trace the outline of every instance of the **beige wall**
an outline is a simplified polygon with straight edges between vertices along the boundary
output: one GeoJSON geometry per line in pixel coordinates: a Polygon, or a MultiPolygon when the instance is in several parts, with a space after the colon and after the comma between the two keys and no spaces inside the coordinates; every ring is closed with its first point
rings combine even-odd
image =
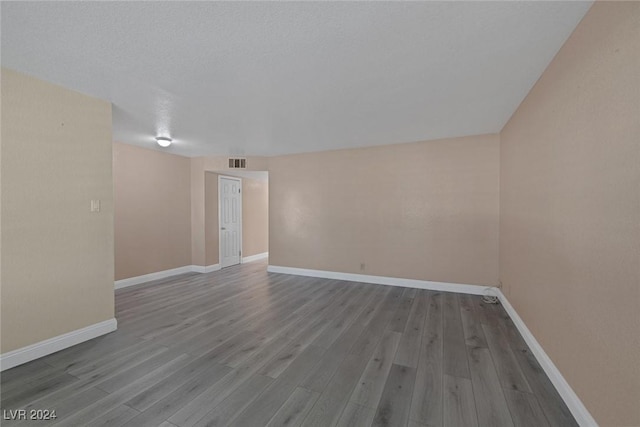
{"type": "MultiPolygon", "coordinates": [[[[116,280],[138,276],[188,265],[209,266],[219,263],[218,218],[218,174],[205,170],[205,163],[210,167],[223,164],[226,157],[195,158],[191,159],[158,151],[114,142],[115,222],[115,250],[116,280]]],[[[245,256],[268,251],[268,184],[243,178],[245,189],[243,196],[243,248],[245,256]]],[[[252,162],[264,168],[264,162],[252,162]]]]}
{"type": "Polygon", "coordinates": [[[219,233],[218,210],[218,174],[211,172],[205,172],[205,225],[206,247],[206,266],[214,265],[219,263],[219,233]]]}
{"type": "MultiPolygon", "coordinates": [[[[206,266],[217,264],[219,247],[218,241],[217,174],[206,169],[219,166],[223,172],[227,157],[220,156],[212,157],[188,158],[125,144],[114,143],[114,170],[116,205],[116,280],[189,265],[206,266]]],[[[262,248],[266,251],[267,225],[253,215],[243,217],[248,224],[249,233],[243,236],[243,244],[252,251],[262,248]]],[[[242,200],[250,206],[260,206],[260,201],[253,202],[254,195],[266,201],[266,194],[249,187],[249,201],[242,200]]],[[[266,159],[261,157],[249,157],[249,164],[259,168],[266,168],[266,159]]],[[[268,220],[265,214],[263,222],[268,220]]]]}
{"type": "Polygon", "coordinates": [[[206,243],[205,220],[205,179],[204,158],[190,158],[191,188],[191,261],[192,265],[201,266],[206,266],[206,243]]]}
{"type": "Polygon", "coordinates": [[[244,257],[260,254],[268,251],[268,240],[269,220],[268,213],[269,201],[268,182],[264,181],[244,178],[242,180],[242,194],[243,226],[242,233],[243,243],[242,248],[244,257]]]}
{"type": "MultiPolygon", "coordinates": [[[[268,182],[245,178],[242,178],[243,231],[242,235],[243,257],[254,255],[268,251],[268,182]]],[[[218,180],[219,174],[207,171],[205,175],[205,237],[206,265],[210,266],[219,263],[219,233],[218,210],[218,180]]]]}
{"type": "Polygon", "coordinates": [[[479,285],[496,285],[498,277],[499,139],[496,134],[416,143],[275,157],[269,160],[270,184],[270,244],[269,253],[271,265],[479,285]]]}
{"type": "MultiPolygon", "coordinates": [[[[228,170],[232,173],[236,171],[228,168],[228,156],[208,156],[200,158],[204,169],[208,171],[214,171],[223,172],[228,170]]],[[[268,166],[269,158],[260,156],[245,156],[246,160],[246,168],[243,170],[252,171],[264,171],[268,170],[268,166]]]]}
{"type": "Polygon", "coordinates": [[[503,130],[501,137],[501,242],[500,255],[501,277],[508,297],[529,328],[601,426],[640,426],[640,40],[640,3],[596,2],[503,130]]]}
{"type": "Polygon", "coordinates": [[[113,169],[115,190],[115,276],[117,280],[175,268],[191,264],[191,209],[190,202],[191,180],[190,159],[184,157],[121,143],[113,143],[113,169]]]}
{"type": "Polygon", "coordinates": [[[111,104],[3,68],[1,77],[2,201],[1,227],[2,255],[2,299],[0,303],[2,323],[1,352],[6,352],[103,321],[114,318],[113,192],[112,175],[111,104]],[[90,214],[90,202],[93,198],[101,200],[101,212],[90,214]]]}
{"type": "MultiPolygon", "coordinates": [[[[193,265],[202,266],[210,266],[218,263],[218,254],[219,248],[218,244],[217,213],[217,177],[213,176],[217,172],[224,174],[228,170],[228,156],[209,156],[203,157],[191,158],[191,259],[193,265]],[[213,220],[217,221],[214,228],[213,220]],[[213,209],[213,214],[207,213],[213,209]],[[213,175],[207,175],[213,171],[213,175]]],[[[268,171],[268,159],[260,156],[247,156],[247,171],[268,171]]]]}

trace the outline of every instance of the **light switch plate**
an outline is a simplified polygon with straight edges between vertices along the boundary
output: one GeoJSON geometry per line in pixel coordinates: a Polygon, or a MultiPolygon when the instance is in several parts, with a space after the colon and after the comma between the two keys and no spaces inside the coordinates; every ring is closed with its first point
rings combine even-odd
{"type": "Polygon", "coordinates": [[[100,200],[91,200],[90,211],[91,212],[100,212],[100,200]]]}

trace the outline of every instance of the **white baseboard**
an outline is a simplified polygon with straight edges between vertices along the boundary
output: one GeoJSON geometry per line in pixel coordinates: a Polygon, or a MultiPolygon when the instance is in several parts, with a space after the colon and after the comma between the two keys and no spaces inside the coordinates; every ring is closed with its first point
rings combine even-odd
{"type": "Polygon", "coordinates": [[[499,289],[495,289],[505,310],[509,315],[533,354],[549,378],[564,401],[579,425],[583,427],[598,427],[597,423],[558,369],[531,332],[505,296],[499,289]]]}
{"type": "Polygon", "coordinates": [[[190,265],[172,269],[147,274],[119,280],[114,282],[115,289],[119,289],[140,284],[181,274],[193,272],[202,273],[207,273],[220,270],[220,264],[213,264],[215,265],[204,266],[190,265]]]}
{"type": "Polygon", "coordinates": [[[192,272],[203,273],[208,273],[220,270],[221,269],[220,264],[213,264],[215,265],[203,266],[199,266],[193,265],[191,266],[191,270],[192,272]]]}
{"type": "Polygon", "coordinates": [[[192,272],[194,266],[189,265],[181,267],[147,274],[143,275],[120,280],[115,281],[115,289],[118,289],[126,287],[132,286],[154,280],[162,279],[176,275],[181,274],[192,272]]]}
{"type": "Polygon", "coordinates": [[[113,318],[108,320],[98,323],[45,340],[28,346],[5,353],[0,355],[0,372],[53,353],[111,332],[117,330],[117,320],[113,318]]]}
{"type": "Polygon", "coordinates": [[[246,263],[254,261],[256,261],[268,258],[269,253],[268,252],[265,252],[254,255],[245,257],[242,258],[242,263],[246,263]]]}
{"type": "Polygon", "coordinates": [[[215,265],[210,265],[206,267],[205,268],[205,273],[214,272],[214,271],[218,271],[221,269],[221,265],[219,264],[213,264],[215,265]]]}
{"type": "Polygon", "coordinates": [[[462,284],[429,281],[381,276],[368,275],[316,270],[268,265],[267,272],[306,276],[357,282],[414,288],[439,291],[456,292],[477,295],[483,295],[487,288],[486,286],[462,284]]]}
{"type": "Polygon", "coordinates": [[[499,288],[474,285],[427,281],[419,280],[336,272],[328,271],[276,266],[269,265],[267,272],[306,276],[385,285],[395,286],[478,295],[482,295],[488,292],[496,292],[505,310],[511,318],[527,344],[580,426],[585,427],[597,427],[598,425],[592,416],[530,331],[499,288]]]}

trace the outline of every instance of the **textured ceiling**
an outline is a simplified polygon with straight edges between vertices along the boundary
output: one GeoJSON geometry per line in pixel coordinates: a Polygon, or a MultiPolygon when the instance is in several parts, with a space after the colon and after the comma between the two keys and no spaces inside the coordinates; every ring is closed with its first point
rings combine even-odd
{"type": "Polygon", "coordinates": [[[114,140],[155,148],[154,136],[168,133],[176,142],[168,150],[183,155],[268,155],[405,142],[466,135],[499,132],[587,10],[592,2],[222,2],[1,2],[1,65],[113,102],[114,140]]]}

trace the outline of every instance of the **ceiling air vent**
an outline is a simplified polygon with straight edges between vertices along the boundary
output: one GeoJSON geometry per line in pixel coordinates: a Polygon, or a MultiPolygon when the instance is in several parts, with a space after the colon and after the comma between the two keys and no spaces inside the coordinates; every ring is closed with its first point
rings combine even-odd
{"type": "Polygon", "coordinates": [[[246,158],[229,158],[228,160],[228,164],[230,169],[246,169],[246,158]]]}

